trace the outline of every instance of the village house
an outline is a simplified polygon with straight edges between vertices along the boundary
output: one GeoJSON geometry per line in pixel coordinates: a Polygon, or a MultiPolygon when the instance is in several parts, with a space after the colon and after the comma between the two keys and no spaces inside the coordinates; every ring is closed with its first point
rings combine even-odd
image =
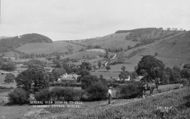
{"type": "Polygon", "coordinates": [[[79,76],[80,75],[74,74],[70,74],[64,73],[66,74],[61,75],[59,79],[58,77],[58,82],[67,81],[77,81],[77,80],[79,76]]]}

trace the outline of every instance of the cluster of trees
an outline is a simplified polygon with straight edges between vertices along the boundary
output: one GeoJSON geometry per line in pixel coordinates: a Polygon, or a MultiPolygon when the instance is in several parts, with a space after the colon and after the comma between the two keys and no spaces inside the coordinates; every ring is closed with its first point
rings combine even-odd
{"type": "MultiPolygon", "coordinates": [[[[57,62],[57,64],[55,68],[50,72],[48,74],[44,68],[44,63],[40,61],[34,60],[27,62],[28,66],[28,69],[20,73],[15,79],[17,86],[17,87],[14,91],[9,94],[11,104],[12,103],[18,103],[18,104],[24,103],[28,102],[25,99],[27,98],[29,94],[36,94],[37,99],[41,99],[41,94],[45,95],[47,93],[41,93],[45,90],[49,88],[49,83],[52,82],[57,81],[57,80],[62,74],[67,73],[76,73],[80,75],[79,80],[77,81],[81,82],[82,88],[84,91],[85,89],[86,94],[91,95],[89,98],[87,99],[93,100],[102,98],[102,95],[97,93],[96,91],[96,94],[100,96],[98,98],[94,97],[93,98],[94,94],[92,95],[91,94],[92,90],[93,90],[97,89],[93,87],[97,87],[101,86],[100,88],[102,88],[101,81],[103,81],[103,78],[98,78],[90,75],[89,71],[91,70],[91,66],[90,63],[86,62],[82,62],[82,64],[81,65],[77,67],[73,65],[68,64],[63,62],[57,62]],[[24,101],[22,101],[19,103],[18,102],[19,99],[20,101],[22,97],[25,98],[24,101]],[[87,83],[89,81],[92,83],[87,83]],[[25,96],[21,96],[21,95],[25,95],[25,96]]],[[[7,81],[9,82],[12,77],[8,76],[7,81]]],[[[101,89],[100,94],[102,91],[106,92],[105,87],[103,87],[105,89],[101,89]]],[[[73,97],[75,93],[73,91],[72,95],[73,97]]]]}
{"type": "Polygon", "coordinates": [[[83,96],[83,100],[91,100],[89,101],[100,100],[105,99],[107,95],[108,86],[107,81],[102,77],[104,76],[100,76],[99,78],[95,76],[89,74],[87,75],[83,75],[85,76],[81,77],[81,87],[84,91],[85,92],[83,96]]]}
{"type": "Polygon", "coordinates": [[[15,80],[15,75],[11,73],[7,73],[9,74],[6,74],[4,82],[8,84],[9,83],[13,83],[15,80]]]}
{"type": "Polygon", "coordinates": [[[17,85],[17,88],[13,90],[13,91],[9,93],[9,99],[10,103],[17,104],[24,104],[29,102],[29,96],[31,93],[35,93],[43,89],[48,88],[49,84],[49,78],[47,73],[43,67],[39,65],[33,65],[29,67],[28,68],[28,69],[24,71],[19,74],[18,75],[15,80],[17,85]]]}
{"type": "Polygon", "coordinates": [[[2,70],[9,71],[13,71],[17,68],[16,67],[15,63],[10,60],[5,59],[1,58],[0,59],[0,69],[2,70]]]}
{"type": "Polygon", "coordinates": [[[144,56],[138,64],[137,68],[136,69],[136,73],[145,77],[144,80],[149,81],[151,81],[157,78],[159,78],[161,79],[161,83],[164,84],[175,83],[179,83],[183,82],[183,79],[189,81],[190,79],[190,69],[189,64],[184,65],[182,69],[178,68],[180,67],[174,66],[173,68],[167,67],[165,67],[164,63],[160,60],[159,60],[153,56],[147,55],[148,56],[144,56]]]}
{"type": "Polygon", "coordinates": [[[44,88],[47,88],[49,83],[49,78],[47,73],[43,67],[39,66],[34,66],[30,67],[26,70],[22,72],[17,76],[15,80],[16,80],[17,86],[19,88],[21,88],[27,91],[28,92],[34,93],[35,92],[40,90],[44,88]]]}
{"type": "MultiPolygon", "coordinates": [[[[80,74],[79,81],[81,82],[81,86],[82,90],[76,90],[73,88],[57,88],[52,91],[49,90],[49,82],[51,82],[52,78],[44,69],[43,66],[37,65],[33,65],[29,67],[28,68],[28,69],[24,71],[17,76],[15,80],[17,84],[17,88],[12,92],[9,94],[10,102],[11,103],[21,104],[28,103],[29,101],[29,94],[34,94],[36,99],[38,100],[45,101],[49,100],[53,98],[55,99],[64,98],[64,100],[68,101],[69,100],[98,100],[105,99],[107,92],[107,85],[106,81],[102,76],[98,78],[98,77],[90,75],[89,70],[91,70],[89,63],[83,62],[78,69],[78,74],[80,74]]],[[[64,72],[66,72],[67,71],[60,67],[59,68],[55,68],[52,72],[51,76],[57,77],[64,72]]]]}
{"type": "Polygon", "coordinates": [[[119,88],[119,97],[117,98],[122,98],[126,99],[138,97],[142,97],[143,95],[143,84],[140,82],[135,82],[132,81],[128,82],[128,83],[124,85],[120,85],[119,88]]]}
{"type": "MultiPolygon", "coordinates": [[[[110,83],[104,79],[102,75],[99,77],[91,75],[89,71],[93,70],[92,69],[91,64],[87,62],[82,62],[81,65],[77,66],[65,63],[58,60],[56,66],[52,72],[47,73],[42,62],[36,61],[32,61],[28,63],[29,65],[28,69],[22,72],[17,76],[15,80],[17,84],[17,88],[9,94],[10,102],[13,103],[22,104],[27,103],[29,98],[29,94],[35,94],[36,99],[44,101],[45,100],[49,100],[53,98],[58,100],[64,97],[63,101],[64,100],[87,100],[89,101],[98,100],[106,99],[108,87],[110,83]],[[73,88],[58,88],[58,87],[53,90],[49,90],[49,83],[57,80],[59,76],[65,73],[75,73],[79,75],[78,80],[81,84],[81,90],[77,90],[73,88]]],[[[161,78],[161,83],[165,84],[170,83],[178,83],[182,81],[181,78],[186,78],[189,82],[190,78],[190,64],[184,65],[183,69],[176,67],[171,68],[165,67],[164,63],[153,56],[147,55],[142,58],[138,64],[135,72],[131,73],[127,72],[125,67],[120,68],[122,70],[118,77],[124,80],[130,75],[135,77],[137,75],[144,75],[143,81],[151,81],[157,78],[161,78]]],[[[143,91],[141,83],[132,81],[127,84],[119,86],[119,92],[120,98],[131,98],[141,96],[143,91]]],[[[15,77],[7,76],[7,80],[13,79],[15,77]]]]}
{"type": "Polygon", "coordinates": [[[146,77],[146,80],[150,81],[151,80],[157,78],[161,78],[164,70],[165,66],[163,62],[157,59],[153,56],[147,55],[148,56],[144,56],[138,64],[136,71],[138,75],[142,75],[146,77]]]}

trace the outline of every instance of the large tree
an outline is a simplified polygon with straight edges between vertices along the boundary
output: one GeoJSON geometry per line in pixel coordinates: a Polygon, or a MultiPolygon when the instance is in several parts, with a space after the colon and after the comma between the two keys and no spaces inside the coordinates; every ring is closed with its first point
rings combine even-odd
{"type": "Polygon", "coordinates": [[[162,78],[163,71],[165,66],[163,62],[161,60],[157,59],[154,56],[148,55],[145,56],[144,55],[138,64],[136,71],[138,75],[142,75],[146,76],[147,81],[148,80],[151,80],[157,78],[162,78]]]}
{"type": "Polygon", "coordinates": [[[26,91],[35,92],[48,87],[48,84],[49,80],[48,75],[44,68],[40,66],[33,66],[31,67],[30,67],[26,70],[20,73],[16,78],[17,87],[20,88],[22,88],[26,90],[26,91]]]}

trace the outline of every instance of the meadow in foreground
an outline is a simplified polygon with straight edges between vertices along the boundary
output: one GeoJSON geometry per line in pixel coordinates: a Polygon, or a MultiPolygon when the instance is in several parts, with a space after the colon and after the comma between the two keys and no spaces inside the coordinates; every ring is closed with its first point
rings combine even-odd
{"type": "MultiPolygon", "coordinates": [[[[45,115],[41,116],[40,117],[44,119],[189,119],[190,117],[190,106],[189,102],[190,100],[190,96],[189,92],[190,90],[189,86],[184,88],[178,89],[177,90],[173,90],[152,96],[147,97],[144,99],[134,99],[127,102],[125,101],[120,101],[120,103],[110,104],[112,105],[107,105],[106,101],[99,102],[98,106],[84,106],[88,103],[84,103],[80,108],[46,108],[43,110],[47,111],[45,115]]],[[[90,102],[89,104],[92,105],[90,102]]]]}

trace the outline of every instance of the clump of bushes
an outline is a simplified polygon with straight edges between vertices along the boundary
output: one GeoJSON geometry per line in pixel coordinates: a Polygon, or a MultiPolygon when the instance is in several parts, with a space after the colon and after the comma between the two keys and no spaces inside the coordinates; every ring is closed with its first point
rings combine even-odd
{"type": "Polygon", "coordinates": [[[141,97],[143,94],[143,87],[141,83],[139,82],[128,82],[128,84],[123,85],[119,86],[119,98],[123,98],[126,99],[130,98],[141,97]]]}
{"type": "Polygon", "coordinates": [[[107,93],[108,88],[107,87],[105,84],[100,81],[93,83],[89,86],[89,87],[85,89],[86,93],[86,98],[83,94],[83,100],[95,101],[99,100],[106,99],[107,93]]]}
{"type": "Polygon", "coordinates": [[[54,100],[61,101],[77,101],[81,100],[81,96],[83,92],[82,90],[68,87],[66,88],[56,87],[51,90],[47,89],[43,89],[40,91],[36,93],[35,94],[35,99],[39,101],[47,101],[52,100],[56,101],[54,100]]]}
{"type": "Polygon", "coordinates": [[[83,91],[79,89],[69,88],[65,88],[63,91],[63,95],[61,96],[63,96],[65,101],[77,101],[81,100],[81,98],[83,91]]]}
{"type": "Polygon", "coordinates": [[[13,90],[13,91],[8,94],[9,99],[9,103],[12,104],[25,104],[29,103],[29,93],[23,89],[21,88],[17,88],[13,90]]]}
{"type": "Polygon", "coordinates": [[[82,95],[82,99],[83,101],[88,100],[88,101],[101,100],[106,98],[107,94],[108,87],[107,83],[108,84],[106,80],[102,77],[104,76],[100,76],[99,78],[95,76],[91,75],[86,75],[82,77],[81,78],[81,84],[83,91],[84,89],[84,94],[82,95]]]}
{"type": "Polygon", "coordinates": [[[35,95],[34,95],[36,100],[41,101],[49,101],[51,97],[51,91],[50,93],[49,89],[44,89],[40,90],[40,91],[35,93],[35,95]]]}
{"type": "Polygon", "coordinates": [[[6,83],[10,83],[14,82],[15,78],[14,74],[10,73],[8,73],[5,77],[4,83],[5,82],[6,83]]]}

